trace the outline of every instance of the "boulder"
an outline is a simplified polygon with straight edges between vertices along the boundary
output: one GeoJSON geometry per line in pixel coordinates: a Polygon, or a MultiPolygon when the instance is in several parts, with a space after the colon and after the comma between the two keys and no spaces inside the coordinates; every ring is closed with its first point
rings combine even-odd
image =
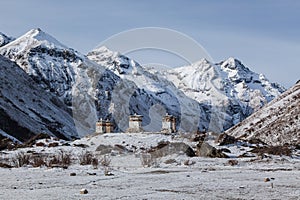
{"type": "Polygon", "coordinates": [[[203,157],[220,158],[227,158],[229,157],[225,154],[220,150],[219,150],[205,142],[200,142],[197,144],[197,148],[196,155],[199,156],[203,157]]]}
{"type": "Polygon", "coordinates": [[[53,143],[49,143],[48,146],[49,147],[55,147],[59,146],[59,143],[57,142],[51,142],[53,143]]]}
{"type": "Polygon", "coordinates": [[[113,150],[118,152],[120,154],[126,153],[133,152],[132,150],[128,149],[124,146],[119,144],[115,144],[114,148],[113,149],[113,150]]]}
{"type": "Polygon", "coordinates": [[[180,154],[182,153],[190,157],[196,156],[195,155],[195,153],[193,149],[188,145],[182,142],[178,142],[170,143],[169,142],[165,144],[160,144],[157,146],[152,148],[147,152],[150,153],[152,157],[156,158],[174,154],[180,154]]]}
{"type": "Polygon", "coordinates": [[[42,142],[38,142],[37,144],[36,142],[36,147],[44,147],[46,145],[42,142]]]}
{"type": "Polygon", "coordinates": [[[101,144],[96,148],[96,151],[98,151],[100,155],[110,154],[112,152],[113,148],[113,147],[109,145],[105,145],[101,144]]]}
{"type": "Polygon", "coordinates": [[[269,182],[270,180],[270,178],[264,178],[264,182],[269,182]]]}
{"type": "Polygon", "coordinates": [[[80,194],[88,194],[88,190],[86,189],[81,189],[80,192],[80,194]]]}
{"type": "Polygon", "coordinates": [[[236,138],[232,136],[228,135],[224,133],[223,133],[219,135],[215,141],[215,143],[216,143],[220,146],[225,145],[232,144],[236,142],[236,138]]]}

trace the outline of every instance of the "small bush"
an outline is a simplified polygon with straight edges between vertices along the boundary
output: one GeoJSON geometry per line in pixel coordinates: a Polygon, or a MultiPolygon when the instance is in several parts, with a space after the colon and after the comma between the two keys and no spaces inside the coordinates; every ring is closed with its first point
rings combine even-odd
{"type": "Polygon", "coordinates": [[[150,167],[158,164],[157,163],[156,157],[153,156],[149,153],[145,153],[140,155],[141,165],[144,167],[150,167]]]}
{"type": "Polygon", "coordinates": [[[97,158],[93,158],[92,161],[92,165],[94,169],[97,169],[99,164],[99,162],[97,158]]]}
{"type": "Polygon", "coordinates": [[[21,167],[25,165],[29,165],[30,163],[31,156],[28,154],[23,153],[25,152],[20,152],[16,154],[12,159],[13,166],[17,167],[21,167]]]}
{"type": "Polygon", "coordinates": [[[32,162],[32,166],[35,167],[40,167],[46,165],[45,159],[42,155],[38,155],[38,156],[33,157],[32,162]]]}
{"type": "Polygon", "coordinates": [[[47,166],[50,167],[64,167],[62,168],[68,167],[71,163],[71,154],[68,152],[60,151],[58,155],[55,155],[48,161],[47,166]]]}
{"type": "Polygon", "coordinates": [[[101,166],[105,167],[109,167],[111,163],[111,158],[110,157],[105,155],[100,161],[101,166]]]}
{"type": "Polygon", "coordinates": [[[80,165],[88,165],[92,164],[93,159],[94,155],[90,152],[88,151],[84,151],[86,152],[82,152],[78,157],[80,165]]]}
{"type": "Polygon", "coordinates": [[[68,152],[61,151],[59,155],[59,156],[61,160],[62,165],[65,166],[69,166],[71,163],[71,154],[68,152]]]}
{"type": "Polygon", "coordinates": [[[228,162],[227,163],[232,166],[238,165],[239,164],[237,160],[228,160],[228,162]]]}
{"type": "Polygon", "coordinates": [[[104,175],[107,176],[112,175],[111,172],[110,163],[111,165],[111,159],[110,157],[105,155],[102,159],[101,157],[100,163],[101,165],[104,169],[104,175]]]}

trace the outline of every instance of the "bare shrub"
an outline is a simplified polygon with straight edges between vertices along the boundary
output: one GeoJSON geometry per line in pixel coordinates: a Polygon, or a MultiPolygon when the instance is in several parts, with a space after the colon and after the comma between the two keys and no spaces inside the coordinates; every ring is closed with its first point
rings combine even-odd
{"type": "Polygon", "coordinates": [[[99,160],[97,158],[93,158],[92,161],[92,163],[91,163],[94,169],[97,169],[99,164],[99,160]]]}
{"type": "Polygon", "coordinates": [[[233,159],[229,160],[228,161],[227,163],[229,164],[227,165],[234,166],[239,164],[237,160],[231,160],[233,159]]]}
{"type": "Polygon", "coordinates": [[[61,160],[61,162],[63,166],[69,166],[71,163],[71,154],[68,152],[61,151],[59,155],[61,160]]]}
{"type": "Polygon", "coordinates": [[[61,167],[65,168],[69,166],[71,163],[71,154],[68,152],[63,151],[61,150],[58,155],[55,155],[48,161],[47,166],[50,167],[61,167]]]}
{"type": "Polygon", "coordinates": [[[141,164],[143,167],[147,167],[156,166],[157,164],[156,156],[152,156],[152,154],[148,153],[144,153],[140,155],[141,164]]]}
{"type": "Polygon", "coordinates": [[[92,164],[93,159],[94,155],[90,152],[89,151],[85,151],[81,153],[81,155],[80,153],[78,157],[80,165],[88,165],[92,164]]]}
{"type": "Polygon", "coordinates": [[[100,162],[101,166],[105,167],[109,167],[111,163],[111,158],[108,156],[106,155],[102,158],[101,158],[100,162]]]}
{"type": "Polygon", "coordinates": [[[31,156],[28,154],[23,153],[25,152],[21,152],[17,153],[12,159],[12,162],[13,166],[17,167],[21,167],[25,165],[29,165],[30,163],[31,156]]]}
{"type": "Polygon", "coordinates": [[[34,156],[32,160],[32,166],[35,167],[40,167],[46,165],[45,159],[46,158],[41,155],[36,155],[38,156],[34,156]]]}
{"type": "Polygon", "coordinates": [[[110,163],[111,165],[111,158],[109,156],[105,155],[104,157],[100,159],[100,163],[101,165],[104,169],[104,175],[107,176],[112,175],[111,170],[110,163]]]}

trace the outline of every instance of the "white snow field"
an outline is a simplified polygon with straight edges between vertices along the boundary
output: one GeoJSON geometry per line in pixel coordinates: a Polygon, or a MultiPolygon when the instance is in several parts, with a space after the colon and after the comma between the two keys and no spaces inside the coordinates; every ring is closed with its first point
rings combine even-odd
{"type": "MultiPolygon", "coordinates": [[[[100,169],[95,170],[88,166],[72,166],[67,169],[55,168],[50,169],[44,168],[20,168],[6,169],[0,168],[0,175],[2,180],[0,183],[0,199],[96,199],[296,199],[300,199],[300,165],[299,161],[285,162],[277,161],[257,163],[242,162],[240,166],[225,166],[226,159],[213,159],[195,158],[196,164],[191,167],[183,165],[159,168],[114,168],[113,172],[114,176],[104,176],[100,169]],[[84,188],[88,189],[88,194],[80,194],[80,190],[84,188]],[[68,176],[72,172],[76,172],[77,176],[68,176]],[[264,182],[264,178],[271,178],[270,182],[264,182]],[[88,173],[96,172],[94,176],[88,175],[88,173]]],[[[115,159],[112,164],[119,165],[115,159]]],[[[123,159],[130,159],[130,157],[122,158],[123,159]]]]}
{"type": "MultiPolygon", "coordinates": [[[[38,141],[44,143],[45,147],[36,147],[24,148],[13,151],[0,151],[2,159],[10,158],[19,151],[49,154],[63,150],[72,154],[72,164],[66,169],[54,167],[50,168],[44,166],[35,168],[30,165],[19,168],[0,168],[0,199],[40,199],[140,199],[269,199],[300,199],[300,160],[299,151],[294,153],[291,157],[267,155],[263,158],[255,157],[237,158],[243,151],[247,151],[251,148],[237,145],[224,146],[231,151],[230,158],[215,158],[189,157],[182,153],[171,154],[164,157],[157,158],[151,167],[143,167],[141,160],[143,149],[148,149],[156,146],[163,141],[176,142],[184,142],[192,147],[196,144],[181,137],[174,137],[160,134],[140,133],[113,133],[86,137],[67,144],[62,140],[43,139],[38,141]],[[97,155],[99,159],[104,156],[95,151],[100,144],[106,146],[121,145],[127,148],[129,152],[121,152],[113,151],[108,154],[111,160],[110,168],[111,176],[104,176],[104,167],[100,165],[96,170],[90,165],[80,165],[77,158],[83,151],[90,151],[97,155]],[[238,164],[233,166],[228,164],[228,160],[237,160],[238,164]],[[59,143],[58,147],[46,147],[53,142],[59,143]],[[80,194],[81,189],[87,189],[88,194],[80,194]],[[80,147],[80,143],[87,146],[84,148],[80,147]],[[76,176],[69,175],[76,172],[76,176]]],[[[212,141],[207,141],[212,145],[212,141]]]]}

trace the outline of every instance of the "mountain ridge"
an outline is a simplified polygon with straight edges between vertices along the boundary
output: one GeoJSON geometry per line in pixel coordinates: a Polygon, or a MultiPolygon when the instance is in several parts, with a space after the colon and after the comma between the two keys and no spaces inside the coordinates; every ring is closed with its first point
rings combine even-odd
{"type": "Polygon", "coordinates": [[[117,52],[110,51],[107,47],[101,47],[91,51],[86,56],[77,51],[62,44],[53,37],[39,29],[33,29],[15,40],[0,48],[0,53],[15,62],[39,85],[47,91],[57,96],[68,108],[73,109],[73,115],[75,122],[80,121],[79,127],[85,126],[80,132],[85,132],[80,137],[95,130],[95,123],[98,118],[108,119],[114,122],[116,126],[116,131],[125,131],[128,126],[128,115],[135,113],[144,115],[143,127],[147,130],[160,131],[162,117],[166,113],[172,114],[178,119],[176,127],[183,131],[209,131],[222,132],[245,118],[255,110],[255,106],[260,107],[281,93],[283,89],[274,85],[264,78],[260,79],[258,75],[253,72],[255,79],[261,81],[256,83],[236,69],[250,70],[232,57],[218,64],[211,63],[203,59],[190,67],[199,67],[191,73],[187,66],[162,72],[153,72],[135,61],[117,52]],[[252,85],[258,84],[260,88],[252,88],[243,90],[243,84],[250,88],[250,81],[252,85]],[[252,96],[257,96],[254,106],[249,104],[252,96]],[[184,79],[189,76],[194,82],[184,79]],[[242,97],[247,99],[242,101],[242,97]]]}

